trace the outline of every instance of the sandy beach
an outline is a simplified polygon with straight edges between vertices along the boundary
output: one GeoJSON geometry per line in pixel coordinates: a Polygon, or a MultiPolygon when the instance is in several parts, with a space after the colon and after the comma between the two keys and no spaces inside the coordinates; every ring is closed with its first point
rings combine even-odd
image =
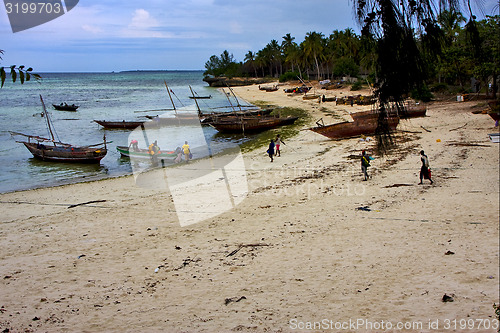
{"type": "MultiPolygon", "coordinates": [[[[369,110],[370,106],[337,105],[333,102],[304,101],[300,96],[289,96],[282,91],[285,85],[275,92],[260,91],[257,86],[237,87],[234,91],[247,101],[302,108],[310,112],[311,120],[295,137],[285,139],[281,155],[271,164],[264,147],[242,155],[243,168],[237,170],[246,177],[247,194],[222,212],[214,211],[213,216],[193,224],[182,226],[177,214],[180,210],[171,188],[137,186],[133,176],[0,195],[0,272],[0,331],[7,332],[343,332],[376,331],[434,332],[473,331],[495,332],[498,325],[493,307],[499,300],[499,144],[490,142],[487,135],[498,131],[489,115],[471,113],[488,108],[484,101],[458,102],[454,99],[428,103],[426,117],[401,120],[396,135],[398,144],[387,156],[376,155],[375,140],[352,139],[333,141],[306,129],[321,117],[326,124],[351,119],[348,113],[369,110]],[[422,148],[429,157],[434,183],[419,185],[420,155],[422,148]],[[364,182],[358,157],[363,149],[374,157],[369,172],[372,177],[364,182]],[[443,302],[444,294],[451,297],[452,302],[443,302]]],[[[212,204],[192,200],[182,211],[207,210],[212,204]]],[[[352,92],[344,90],[328,90],[328,95],[368,95],[369,91],[352,92]]],[[[200,162],[192,161],[190,165],[194,170],[200,162]]]]}

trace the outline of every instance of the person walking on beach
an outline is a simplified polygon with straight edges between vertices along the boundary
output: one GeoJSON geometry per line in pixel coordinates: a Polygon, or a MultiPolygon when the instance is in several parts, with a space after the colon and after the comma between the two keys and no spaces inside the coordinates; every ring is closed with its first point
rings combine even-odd
{"type": "Polygon", "coordinates": [[[190,157],[190,148],[187,141],[185,141],[185,143],[182,147],[182,149],[184,153],[185,157],[185,161],[188,162],[190,157]]]}
{"type": "Polygon", "coordinates": [[[427,155],[426,156],[423,150],[420,152],[422,165],[421,167],[420,174],[420,181],[419,185],[422,184],[423,184],[423,179],[429,179],[431,184],[433,184],[433,180],[431,178],[431,173],[429,167],[429,161],[427,155]]]}
{"type": "Polygon", "coordinates": [[[365,150],[362,151],[361,162],[361,169],[363,173],[364,177],[364,181],[367,181],[369,177],[367,170],[370,165],[370,157],[367,155],[365,150]]]}
{"type": "Polygon", "coordinates": [[[286,145],[284,141],[281,139],[279,134],[278,134],[275,140],[275,156],[280,156],[280,145],[282,144],[286,145]]]}
{"type": "Polygon", "coordinates": [[[273,157],[275,153],[275,143],[273,139],[271,139],[267,152],[271,160],[272,163],[273,161],[273,157]]]}

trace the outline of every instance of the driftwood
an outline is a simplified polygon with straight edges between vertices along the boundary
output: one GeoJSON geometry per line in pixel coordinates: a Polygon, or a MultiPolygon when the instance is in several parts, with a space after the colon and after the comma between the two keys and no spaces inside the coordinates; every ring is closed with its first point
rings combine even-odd
{"type": "Polygon", "coordinates": [[[466,122],[464,125],[457,128],[455,128],[448,131],[453,131],[463,128],[468,124],[466,122]]]}
{"type": "Polygon", "coordinates": [[[421,127],[421,128],[428,132],[432,132],[431,131],[422,126],[421,127]]]}
{"type": "Polygon", "coordinates": [[[396,183],[398,184],[396,184],[385,186],[385,188],[394,188],[398,187],[413,186],[412,184],[396,183]]]}
{"type": "Polygon", "coordinates": [[[184,259],[183,263],[178,267],[174,269],[176,271],[184,268],[191,263],[195,263],[201,260],[201,258],[198,258],[192,259],[188,257],[187,259],[184,259]]]}
{"type": "Polygon", "coordinates": [[[95,203],[106,202],[106,200],[92,200],[94,201],[90,201],[76,204],[71,205],[67,207],[68,209],[83,205],[92,204],[90,203],[95,203]]]}
{"type": "Polygon", "coordinates": [[[238,248],[234,250],[225,257],[229,257],[234,255],[243,248],[246,247],[255,247],[266,246],[270,246],[269,244],[261,243],[256,243],[254,244],[240,244],[238,248]]]}
{"type": "Polygon", "coordinates": [[[228,298],[225,299],[225,305],[227,306],[229,303],[234,302],[238,302],[244,299],[246,299],[245,295],[240,297],[236,297],[228,298]]]}

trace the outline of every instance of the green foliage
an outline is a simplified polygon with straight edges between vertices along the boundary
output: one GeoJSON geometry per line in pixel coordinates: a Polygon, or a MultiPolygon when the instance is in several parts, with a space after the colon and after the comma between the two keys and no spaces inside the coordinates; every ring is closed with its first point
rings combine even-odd
{"type": "Polygon", "coordinates": [[[300,77],[304,80],[308,80],[308,79],[307,75],[301,77],[300,73],[296,71],[287,71],[287,72],[279,76],[279,82],[284,82],[298,80],[299,76],[300,77]]]}
{"type": "Polygon", "coordinates": [[[359,73],[359,65],[355,63],[354,59],[346,57],[341,58],[336,61],[333,71],[333,75],[336,77],[349,76],[353,77],[357,77],[359,73]]]}
{"type": "Polygon", "coordinates": [[[213,55],[210,58],[205,64],[206,72],[205,70],[204,75],[223,76],[231,77],[236,76],[241,72],[241,64],[235,63],[233,54],[229,54],[228,50],[224,50],[220,57],[213,55]]]}
{"type": "MultiPolygon", "coordinates": [[[[21,84],[24,84],[25,81],[30,81],[32,76],[37,80],[41,79],[40,75],[32,73],[33,69],[30,67],[26,69],[24,65],[19,66],[13,65],[9,67],[10,69],[10,75],[13,83],[15,83],[18,77],[21,84]]],[[[0,88],[3,87],[7,77],[6,68],[2,66],[0,69],[0,88]]],[[[4,50],[0,50],[0,54],[4,54],[4,50]]],[[[2,58],[0,55],[0,61],[2,58]]]]}
{"type": "MultiPolygon", "coordinates": [[[[24,65],[19,66],[13,65],[14,66],[10,66],[10,75],[14,84],[17,81],[18,77],[21,84],[24,84],[25,81],[30,81],[32,76],[33,77],[37,80],[41,79],[41,76],[37,74],[32,73],[33,69],[30,67],[26,69],[24,65]]],[[[5,68],[6,67],[0,67],[0,82],[1,80],[0,88],[3,87],[6,80],[7,74],[5,68]]]]}
{"type": "Polygon", "coordinates": [[[420,101],[427,102],[431,101],[434,97],[429,88],[425,85],[421,85],[411,91],[410,96],[414,99],[420,101]]]}
{"type": "Polygon", "coordinates": [[[356,91],[361,89],[363,84],[363,81],[359,80],[355,82],[351,87],[351,91],[356,91]]]}
{"type": "Polygon", "coordinates": [[[447,91],[448,91],[449,88],[448,84],[444,83],[435,83],[430,86],[430,91],[432,92],[443,93],[447,91]]]}

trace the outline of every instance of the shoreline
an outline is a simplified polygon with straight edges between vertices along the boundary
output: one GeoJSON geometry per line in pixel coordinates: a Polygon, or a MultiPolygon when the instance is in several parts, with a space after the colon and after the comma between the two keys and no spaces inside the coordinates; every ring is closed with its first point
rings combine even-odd
{"type": "MultiPolygon", "coordinates": [[[[401,142],[388,155],[374,155],[375,141],[352,139],[333,141],[308,130],[301,131],[282,146],[282,156],[271,163],[264,150],[256,149],[242,155],[249,193],[234,206],[196,224],[181,226],[176,214],[175,190],[136,187],[131,176],[0,195],[0,204],[6,213],[1,219],[0,235],[2,278],[0,328],[15,331],[133,331],[206,332],[223,331],[262,332],[267,331],[294,332],[291,322],[310,323],[327,319],[340,322],[356,321],[422,323],[415,331],[432,331],[429,323],[439,321],[439,330],[444,330],[444,321],[467,319],[490,321],[494,319],[493,303],[499,304],[499,215],[499,143],[491,143],[486,134],[499,131],[488,115],[473,114],[478,102],[436,102],[428,104],[428,117],[401,121],[397,135],[401,142]],[[435,184],[417,185],[422,148],[429,157],[435,184]],[[372,179],[363,182],[358,157],[362,149],[375,157],[369,170],[372,179]],[[442,302],[444,294],[453,298],[453,302],[442,302]]],[[[257,86],[234,88],[236,93],[249,102],[268,101],[275,105],[302,107],[311,113],[310,125],[323,116],[328,123],[349,117],[349,112],[365,110],[369,107],[346,106],[302,100],[301,96],[289,97],[281,90],[269,93],[259,91],[257,86]]],[[[219,203],[213,207],[222,206],[223,193],[208,183],[219,203]]],[[[206,203],[193,199],[187,207],[195,211],[206,203]]],[[[200,192],[208,185],[200,182],[200,192]]],[[[226,171],[242,172],[236,167],[226,171]]]]}

